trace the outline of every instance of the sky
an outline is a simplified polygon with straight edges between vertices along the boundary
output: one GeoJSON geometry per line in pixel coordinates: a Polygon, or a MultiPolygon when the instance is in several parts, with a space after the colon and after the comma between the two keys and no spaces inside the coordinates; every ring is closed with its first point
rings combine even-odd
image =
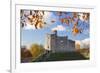
{"type": "MultiPolygon", "coordinates": [[[[74,40],[83,40],[89,38],[89,30],[90,26],[89,22],[83,22],[80,16],[80,20],[78,20],[78,24],[77,27],[82,29],[82,33],[78,33],[77,35],[73,35],[72,30],[72,29],[74,25],[74,23],[69,22],[69,25],[65,24],[67,23],[63,23],[58,19],[62,19],[64,18],[71,17],[72,19],[73,15],[73,12],[65,12],[61,14],[63,15],[59,15],[57,12],[53,11],[45,11],[43,20],[46,22],[45,26],[43,28],[37,29],[31,27],[31,28],[27,26],[23,27],[21,27],[21,45],[29,45],[35,43],[36,43],[40,44],[45,45],[45,41],[47,40],[45,40],[47,32],[48,33],[52,33],[52,30],[57,30],[57,35],[60,36],[68,36],[68,39],[76,41],[74,40]],[[27,27],[29,28],[26,28],[27,27]]],[[[23,20],[21,19],[22,21],[27,19],[24,18],[23,20]]],[[[27,13],[27,12],[28,11],[24,12],[27,13]]],[[[79,12],[78,14],[80,14],[79,12]]],[[[25,21],[24,23],[26,23],[25,21]]]]}

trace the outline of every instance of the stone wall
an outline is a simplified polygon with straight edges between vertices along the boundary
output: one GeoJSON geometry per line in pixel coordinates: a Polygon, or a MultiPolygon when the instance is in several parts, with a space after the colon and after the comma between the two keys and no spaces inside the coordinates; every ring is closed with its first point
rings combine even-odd
{"type": "Polygon", "coordinates": [[[47,43],[48,49],[49,49],[53,52],[70,52],[75,51],[75,41],[70,40],[66,37],[68,36],[64,36],[60,37],[62,36],[57,36],[57,34],[48,34],[47,39],[47,43]]]}

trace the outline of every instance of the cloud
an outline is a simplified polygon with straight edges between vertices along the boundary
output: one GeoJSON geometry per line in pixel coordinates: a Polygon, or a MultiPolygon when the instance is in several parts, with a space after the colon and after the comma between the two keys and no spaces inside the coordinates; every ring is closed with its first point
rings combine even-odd
{"type": "Polygon", "coordinates": [[[51,22],[50,22],[52,18],[51,12],[47,11],[44,11],[43,20],[46,24],[45,25],[44,27],[47,27],[51,25],[51,22]]]}
{"type": "Polygon", "coordinates": [[[80,49],[82,49],[86,48],[86,49],[90,47],[90,42],[89,38],[87,39],[85,39],[80,41],[76,41],[75,43],[80,45],[80,49]]]}
{"type": "Polygon", "coordinates": [[[81,48],[89,48],[90,44],[90,40],[89,39],[85,39],[81,41],[81,48]]]}
{"type": "Polygon", "coordinates": [[[52,28],[52,31],[56,30],[59,31],[65,31],[66,30],[64,26],[60,25],[56,26],[58,27],[52,28]]]}
{"type": "Polygon", "coordinates": [[[48,18],[50,18],[51,14],[50,12],[44,12],[44,16],[43,17],[44,21],[48,21],[48,18]]]}
{"type": "Polygon", "coordinates": [[[36,29],[34,25],[27,24],[25,27],[22,28],[25,30],[31,30],[29,29],[35,30],[36,29]]]}

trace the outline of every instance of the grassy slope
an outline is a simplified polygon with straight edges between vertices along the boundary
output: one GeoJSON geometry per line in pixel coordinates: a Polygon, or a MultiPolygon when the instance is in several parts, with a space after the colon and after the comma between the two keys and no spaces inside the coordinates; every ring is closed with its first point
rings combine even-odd
{"type": "Polygon", "coordinates": [[[46,58],[42,56],[35,61],[33,62],[37,62],[48,61],[61,61],[74,60],[86,60],[86,58],[84,56],[77,52],[63,52],[59,53],[49,53],[51,54],[47,57],[46,58]]]}
{"type": "Polygon", "coordinates": [[[51,60],[55,61],[59,60],[57,61],[68,60],[81,60],[85,59],[84,56],[83,56],[80,54],[76,52],[67,52],[63,53],[52,53],[48,59],[48,61],[53,61],[51,60]]]}

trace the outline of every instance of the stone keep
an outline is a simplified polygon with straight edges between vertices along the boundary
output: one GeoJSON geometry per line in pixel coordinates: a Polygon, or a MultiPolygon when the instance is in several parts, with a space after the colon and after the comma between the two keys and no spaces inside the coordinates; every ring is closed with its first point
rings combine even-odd
{"type": "Polygon", "coordinates": [[[54,52],[71,52],[75,51],[75,41],[69,40],[67,36],[57,36],[57,31],[56,31],[52,34],[47,34],[46,37],[46,49],[51,51],[54,52]]]}

